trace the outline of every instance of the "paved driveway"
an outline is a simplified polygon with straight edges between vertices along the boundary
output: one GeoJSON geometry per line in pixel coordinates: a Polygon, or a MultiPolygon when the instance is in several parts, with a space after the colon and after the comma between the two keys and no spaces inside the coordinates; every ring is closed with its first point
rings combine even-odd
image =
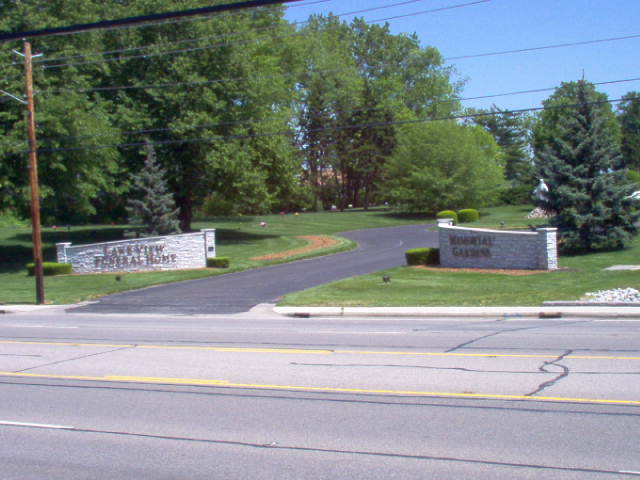
{"type": "Polygon", "coordinates": [[[353,251],[252,270],[208,278],[160,286],[103,297],[96,303],[70,310],[81,313],[154,313],[177,314],[222,314],[246,312],[259,303],[274,303],[285,294],[309,288],[348,277],[369,273],[405,264],[404,253],[408,248],[438,246],[437,232],[426,231],[429,225],[406,226],[352,231],[339,234],[357,242],[359,247],[353,251]]]}

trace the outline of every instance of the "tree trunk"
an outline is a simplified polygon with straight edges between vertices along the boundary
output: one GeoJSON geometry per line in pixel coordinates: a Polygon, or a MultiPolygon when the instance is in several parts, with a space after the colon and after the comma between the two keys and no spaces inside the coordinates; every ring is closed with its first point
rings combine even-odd
{"type": "Polygon", "coordinates": [[[178,215],[180,223],[180,227],[181,231],[185,233],[191,231],[191,225],[193,214],[193,205],[191,197],[187,196],[181,196],[176,199],[176,203],[180,210],[178,215]]]}

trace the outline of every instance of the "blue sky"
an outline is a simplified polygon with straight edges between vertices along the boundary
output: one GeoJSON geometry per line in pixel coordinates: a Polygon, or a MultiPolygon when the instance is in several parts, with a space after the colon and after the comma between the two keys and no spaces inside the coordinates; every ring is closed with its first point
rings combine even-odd
{"type": "MultiPolygon", "coordinates": [[[[585,79],[592,82],[604,82],[636,78],[640,79],[640,0],[490,0],[476,5],[388,20],[393,33],[417,33],[423,46],[434,46],[446,57],[451,57],[634,35],[638,38],[587,45],[451,61],[458,73],[457,79],[467,79],[462,97],[471,97],[534,89],[557,87],[561,82],[581,79],[584,71],[585,79]]],[[[290,4],[286,17],[291,21],[305,21],[311,13],[331,13],[335,14],[398,3],[403,0],[333,0],[312,4],[312,0],[301,0],[302,5],[290,4]]],[[[410,4],[359,14],[367,20],[373,20],[473,2],[475,0],[418,0],[410,4]]],[[[543,101],[552,91],[462,102],[467,107],[488,108],[494,103],[503,110],[539,107],[543,101]]],[[[630,82],[597,86],[598,90],[607,93],[610,99],[618,98],[631,90],[640,91],[640,80],[630,82]]],[[[354,15],[340,17],[348,22],[354,15]]]]}

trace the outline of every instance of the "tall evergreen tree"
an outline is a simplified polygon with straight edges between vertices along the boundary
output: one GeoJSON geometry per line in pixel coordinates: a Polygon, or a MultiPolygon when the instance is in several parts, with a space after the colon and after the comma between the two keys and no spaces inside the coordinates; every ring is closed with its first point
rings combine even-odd
{"type": "Polygon", "coordinates": [[[130,199],[127,208],[130,223],[144,226],[144,236],[153,236],[180,233],[178,214],[172,194],[168,190],[167,184],[164,178],[164,171],[157,162],[155,152],[152,145],[147,143],[145,147],[146,157],[143,169],[134,179],[134,189],[138,190],[142,196],[138,199],[130,199]]]}
{"type": "Polygon", "coordinates": [[[640,170],[640,93],[636,92],[630,92],[622,97],[623,101],[619,106],[619,119],[622,132],[621,150],[624,158],[624,165],[629,168],[636,170],[640,170]]]}
{"type": "Polygon", "coordinates": [[[511,181],[515,185],[525,183],[529,186],[532,182],[532,163],[528,149],[529,141],[528,119],[524,114],[503,111],[494,104],[490,110],[471,110],[475,114],[481,114],[486,112],[488,114],[474,117],[473,122],[488,131],[495,139],[497,144],[501,147],[503,155],[506,179],[511,181]]]}
{"type": "Polygon", "coordinates": [[[575,87],[575,107],[565,109],[564,115],[556,115],[557,122],[552,126],[556,134],[538,147],[536,154],[536,164],[539,176],[544,179],[550,189],[545,198],[537,200],[538,206],[558,212],[552,223],[559,228],[560,244],[563,250],[577,252],[622,248],[636,230],[634,223],[638,217],[631,205],[631,200],[627,198],[631,190],[625,179],[624,172],[615,168],[620,165],[621,157],[614,133],[608,126],[608,117],[602,113],[602,107],[592,85],[580,80],[575,87]]]}

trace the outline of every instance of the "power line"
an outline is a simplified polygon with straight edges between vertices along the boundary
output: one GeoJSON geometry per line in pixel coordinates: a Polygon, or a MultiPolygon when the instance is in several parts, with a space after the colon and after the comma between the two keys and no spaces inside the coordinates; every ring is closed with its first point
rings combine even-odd
{"type": "Polygon", "coordinates": [[[445,58],[445,61],[447,61],[485,57],[494,56],[507,54],[522,53],[541,50],[562,48],[575,46],[595,44],[602,43],[640,38],[640,34],[633,34],[631,35],[601,39],[581,41],[554,44],[543,46],[509,50],[489,52],[477,54],[454,56],[445,58]]]}
{"type": "MultiPolygon", "coordinates": [[[[211,85],[219,83],[225,83],[236,82],[257,78],[255,77],[238,77],[234,78],[208,80],[193,82],[172,82],[157,84],[129,85],[98,87],[86,89],[69,89],[47,90],[41,91],[41,93],[51,93],[55,94],[64,93],[82,93],[103,92],[121,90],[157,89],[161,88],[182,87],[194,87],[211,85]]],[[[455,59],[482,57],[512,53],[539,50],[550,48],[561,48],[557,45],[534,47],[509,51],[494,52],[445,58],[445,62],[455,59]]],[[[592,43],[597,43],[616,40],[624,40],[632,38],[640,38],[640,34],[621,37],[617,37],[609,39],[594,40],[561,44],[568,47],[581,44],[592,43]]],[[[333,73],[343,71],[352,67],[348,66],[334,69],[320,70],[314,71],[317,73],[333,73]]],[[[275,78],[281,75],[286,76],[298,75],[300,72],[283,72],[279,75],[275,76],[263,76],[258,78],[264,79],[275,78]]],[[[382,63],[380,67],[395,65],[395,63],[382,63]]]]}
{"type": "Polygon", "coordinates": [[[371,20],[366,23],[378,23],[403,18],[429,13],[454,9],[467,7],[492,1],[493,0],[478,0],[463,4],[445,7],[429,10],[407,14],[394,16],[380,19],[371,20]]]}
{"type": "MultiPolygon", "coordinates": [[[[178,18],[178,19],[153,22],[146,24],[127,25],[104,28],[101,30],[108,31],[119,29],[131,28],[144,29],[142,28],[156,27],[188,22],[205,21],[214,18],[219,18],[240,13],[239,11],[233,11],[226,14],[216,14],[202,15],[194,17],[178,18]]],[[[298,3],[284,6],[288,9],[296,7],[329,2],[334,0],[316,0],[308,3],[298,3]]],[[[64,57],[68,59],[77,58],[82,58],[86,55],[72,55],[72,56],[64,57]]],[[[45,48],[39,48],[41,53],[51,53],[52,51],[45,48]]],[[[139,50],[150,47],[131,47],[130,50],[139,50]]],[[[95,56],[108,53],[110,52],[96,52],[95,56]]],[[[45,62],[48,60],[43,60],[38,62],[34,60],[34,64],[45,62]]],[[[122,49],[122,51],[126,51],[130,48],[122,49]]],[[[93,54],[85,54],[90,57],[93,54]]],[[[85,33],[83,32],[74,32],[77,33],[85,33]]],[[[116,53],[119,51],[115,51],[112,53],[116,53]]],[[[291,0],[294,1],[301,1],[299,0],[291,0]]],[[[255,8],[259,9],[260,7],[255,8]]]]}
{"type": "MultiPolygon", "coordinates": [[[[625,101],[621,98],[610,100],[602,100],[577,104],[570,104],[536,107],[511,110],[504,110],[470,114],[452,115],[438,118],[375,122],[353,125],[345,125],[326,127],[322,127],[307,130],[307,132],[318,132],[330,130],[340,131],[364,128],[376,128],[388,126],[416,124],[438,121],[469,119],[494,115],[529,113],[538,111],[576,108],[586,105],[598,105],[616,103],[625,101]]],[[[286,131],[272,132],[257,134],[243,134],[213,137],[149,141],[115,144],[43,149],[39,149],[37,153],[49,153],[69,151],[88,151],[112,148],[127,148],[138,147],[148,144],[160,146],[183,144],[214,143],[218,141],[247,139],[280,136],[294,136],[292,129],[286,131]]]]}
{"type": "Polygon", "coordinates": [[[155,22],[169,19],[198,16],[220,12],[239,10],[286,3],[296,2],[301,0],[248,0],[229,4],[219,5],[193,9],[176,11],[164,13],[130,17],[115,20],[111,20],[61,27],[57,27],[28,31],[16,32],[0,34],[0,42],[45,36],[62,35],[121,26],[155,22]]]}
{"type": "MultiPolygon", "coordinates": [[[[640,38],[640,34],[632,34],[632,35],[613,37],[598,39],[563,43],[510,50],[498,51],[448,57],[444,58],[444,61],[458,60],[501,55],[560,48],[618,41],[640,38]]],[[[218,83],[224,83],[249,79],[250,77],[243,78],[210,80],[199,82],[178,82],[155,85],[123,86],[101,87],[97,90],[88,89],[78,90],[68,89],[44,91],[51,93],[67,93],[72,92],[89,93],[93,91],[100,91],[142,89],[148,89],[185,86],[200,86],[218,83]]],[[[346,67],[342,69],[335,69],[323,70],[317,71],[326,73],[337,72],[350,67],[346,67]]],[[[284,75],[293,74],[292,72],[283,72],[284,75]]],[[[60,65],[61,66],[69,66],[74,64],[60,65]]],[[[381,66],[392,65],[390,64],[382,64],[381,66]]],[[[155,55],[162,55],[162,53],[158,53],[155,55]]],[[[208,47],[198,47],[201,48],[210,48],[208,47]]]]}
{"type": "MultiPolygon", "coordinates": [[[[509,96],[546,92],[556,90],[558,87],[546,87],[542,88],[515,91],[493,94],[469,97],[457,97],[445,100],[437,100],[428,104],[429,108],[437,105],[475,100],[504,97],[509,96]]],[[[140,135],[152,133],[171,132],[178,129],[166,127],[164,128],[157,128],[136,130],[120,132],[102,133],[92,135],[70,136],[62,136],[51,138],[40,138],[44,141],[61,140],[76,140],[92,138],[107,137],[121,135],[127,136],[132,135],[140,135]]],[[[243,125],[254,125],[274,120],[272,117],[267,119],[238,121],[196,125],[190,129],[201,129],[243,125]]],[[[640,77],[624,79],[597,82],[590,82],[594,85],[607,85],[640,81],[640,77]]],[[[376,108],[365,108],[353,109],[335,112],[330,112],[335,115],[384,110],[381,106],[376,108]]]]}
{"type": "MultiPolygon", "coordinates": [[[[52,69],[101,63],[122,61],[134,59],[146,59],[157,56],[180,54],[224,47],[258,41],[265,39],[284,38],[303,35],[302,31],[274,37],[265,37],[237,42],[228,42],[198,47],[136,55],[101,59],[91,61],[49,65],[46,63],[76,58],[86,58],[92,56],[108,55],[112,54],[145,50],[159,46],[158,44],[115,50],[43,60],[38,63],[45,69],[52,69]]],[[[340,17],[397,7],[426,0],[407,0],[402,2],[347,12],[334,15],[340,17]]],[[[163,45],[176,45],[186,43],[193,43],[205,40],[218,40],[247,33],[243,31],[236,31],[227,34],[188,39],[173,42],[169,42],[163,45]]],[[[435,12],[469,5],[465,4],[418,12],[408,15],[416,15],[435,12]]],[[[253,31],[266,31],[273,30],[279,27],[267,26],[253,31]]],[[[307,21],[292,22],[292,25],[301,25],[309,23],[308,19],[307,21]]],[[[478,2],[472,4],[486,2],[491,0],[482,0],[478,2]]],[[[383,20],[377,20],[366,23],[375,23],[383,20]]]]}
{"type": "MultiPolygon", "coordinates": [[[[449,61],[469,59],[486,57],[529,52],[577,46],[612,42],[640,38],[640,34],[633,34],[631,35],[590,40],[563,43],[516,49],[455,56],[445,57],[443,61],[449,61]]],[[[120,61],[137,58],[148,58],[151,56],[157,56],[174,54],[190,52],[195,50],[189,49],[164,52],[156,52],[150,55],[142,55],[98,60],[96,61],[44,66],[48,69],[58,68],[114,61],[120,61]]],[[[196,47],[196,50],[202,50],[210,48],[218,48],[222,45],[217,45],[202,47],[196,47]]],[[[226,43],[221,46],[231,46],[237,43],[226,43]]],[[[288,35],[277,37],[262,37],[265,38],[283,38],[288,35]]],[[[452,6],[444,8],[460,8],[460,6],[452,6]]],[[[299,35],[299,33],[294,33],[287,36],[299,35]]],[[[376,21],[367,21],[367,23],[376,23],[376,21]]],[[[136,47],[141,49],[150,47],[136,47]]],[[[238,42],[241,43],[247,43],[248,41],[238,42]]],[[[106,54],[110,52],[102,52],[106,54]]]]}

